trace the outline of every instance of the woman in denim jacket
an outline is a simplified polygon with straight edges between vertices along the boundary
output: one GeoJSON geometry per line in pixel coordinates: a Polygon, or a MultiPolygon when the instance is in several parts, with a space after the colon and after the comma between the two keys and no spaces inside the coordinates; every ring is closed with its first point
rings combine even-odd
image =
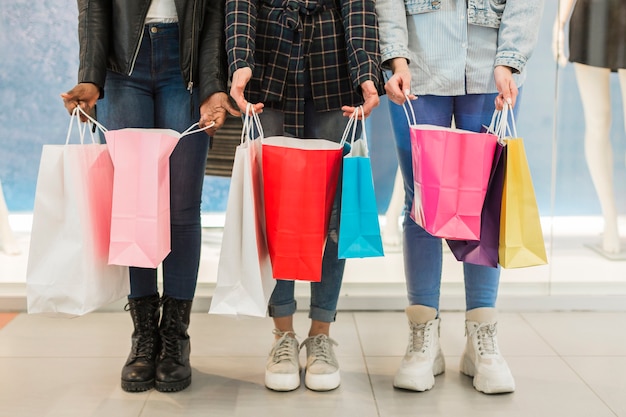
{"type": "MultiPolygon", "coordinates": [[[[409,304],[406,310],[410,326],[410,342],[394,381],[395,387],[417,391],[430,390],[434,385],[434,376],[444,372],[445,364],[439,342],[439,303],[442,266],[442,239],[432,236],[410,219],[409,213],[414,197],[409,126],[402,106],[408,96],[417,118],[417,123],[451,126],[453,120],[457,128],[478,132],[482,125],[488,125],[495,108],[501,109],[506,101],[513,108],[518,98],[518,89],[525,79],[524,68],[536,44],[543,5],[543,0],[377,0],[376,9],[379,19],[381,55],[384,67],[392,72],[385,88],[390,100],[390,110],[400,167],[404,179],[405,197],[405,216],[403,224],[404,258],[409,304]]],[[[496,314],[495,310],[500,269],[464,263],[464,276],[466,295],[466,346],[460,364],[461,372],[473,378],[473,385],[477,390],[489,394],[515,391],[515,382],[507,364],[499,352],[496,336],[496,314]]]]}

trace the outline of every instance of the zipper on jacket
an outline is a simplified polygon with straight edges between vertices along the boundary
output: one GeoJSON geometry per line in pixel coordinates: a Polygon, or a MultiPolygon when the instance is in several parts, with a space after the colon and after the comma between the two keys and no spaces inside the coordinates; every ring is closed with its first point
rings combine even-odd
{"type": "Polygon", "coordinates": [[[190,118],[194,117],[193,88],[194,84],[193,79],[194,74],[193,70],[194,66],[194,56],[196,52],[195,38],[196,32],[196,24],[197,4],[197,0],[194,0],[193,6],[192,21],[191,47],[190,65],[189,76],[189,81],[187,87],[190,94],[190,118]]]}
{"type": "Polygon", "coordinates": [[[134,54],[131,63],[130,72],[129,70],[128,76],[131,76],[139,53],[143,38],[144,34],[144,30],[142,29],[138,43],[134,54]]]}

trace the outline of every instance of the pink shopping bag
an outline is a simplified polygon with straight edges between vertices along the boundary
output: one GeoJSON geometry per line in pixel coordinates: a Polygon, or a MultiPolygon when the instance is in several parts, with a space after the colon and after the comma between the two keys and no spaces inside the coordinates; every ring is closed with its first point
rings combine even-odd
{"type": "Polygon", "coordinates": [[[156,268],[170,252],[170,185],[169,158],[181,137],[196,131],[186,131],[182,134],[170,129],[127,129],[105,131],[105,137],[114,167],[111,228],[109,254],[109,264],[123,265],[150,268],[156,268]]]}
{"type": "Polygon", "coordinates": [[[479,240],[480,236],[482,207],[484,203],[498,137],[494,134],[476,132],[430,125],[418,125],[412,124],[410,128],[414,184],[414,202],[411,214],[413,220],[434,236],[450,239],[469,240],[479,240]]]}

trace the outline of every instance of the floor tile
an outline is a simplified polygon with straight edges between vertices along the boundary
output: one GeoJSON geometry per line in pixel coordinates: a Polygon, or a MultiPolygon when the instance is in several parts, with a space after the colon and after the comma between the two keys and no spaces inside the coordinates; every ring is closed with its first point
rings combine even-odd
{"type": "Polygon", "coordinates": [[[564,359],[572,368],[590,387],[616,414],[617,416],[626,417],[626,357],[616,357],[609,356],[605,357],[565,357],[564,359]]]}
{"type": "Polygon", "coordinates": [[[377,417],[374,399],[370,388],[364,361],[360,358],[341,358],[342,383],[339,388],[333,391],[321,393],[311,391],[302,386],[293,392],[272,392],[263,385],[265,360],[261,358],[215,358],[195,357],[194,362],[194,380],[191,387],[182,392],[173,394],[153,393],[149,399],[141,415],[153,417],[190,416],[234,417],[265,416],[289,417],[298,416],[308,417],[331,416],[343,417],[356,415],[364,417],[377,417]]]}
{"type": "Polygon", "coordinates": [[[119,360],[112,358],[0,358],[0,366],[2,377],[0,381],[0,417],[33,417],[37,416],[56,417],[84,417],[88,416],[99,417],[129,417],[139,415],[150,394],[129,394],[121,390],[119,382],[119,360]]]}
{"type": "Polygon", "coordinates": [[[400,358],[367,357],[367,363],[381,417],[426,416],[458,417],[489,416],[526,417],[581,416],[608,417],[614,415],[606,405],[560,358],[554,357],[526,358],[512,358],[508,360],[516,379],[517,389],[513,394],[487,395],[477,392],[472,386],[471,378],[463,375],[458,371],[458,357],[447,357],[446,372],[436,378],[435,386],[432,390],[422,393],[393,389],[393,376],[400,358]]]}
{"type": "Polygon", "coordinates": [[[626,313],[571,312],[561,312],[557,314],[524,313],[523,317],[535,330],[560,356],[597,356],[601,355],[618,356],[626,356],[626,333],[625,329],[626,313]]]}

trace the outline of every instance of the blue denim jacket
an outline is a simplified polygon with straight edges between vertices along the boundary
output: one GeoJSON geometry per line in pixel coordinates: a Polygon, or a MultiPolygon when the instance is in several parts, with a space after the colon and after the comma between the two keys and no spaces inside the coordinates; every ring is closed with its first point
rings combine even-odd
{"type": "Polygon", "coordinates": [[[518,75],[516,81],[520,86],[524,79],[524,68],[536,45],[544,0],[377,0],[376,9],[379,19],[381,53],[383,62],[400,56],[409,60],[413,79],[412,86],[415,94],[457,95],[467,93],[490,93],[496,91],[493,79],[493,67],[500,65],[510,66],[518,75]],[[406,15],[405,19],[397,18],[406,15]]]}
{"type": "MultiPolygon", "coordinates": [[[[471,24],[495,28],[499,28],[503,13],[506,6],[507,0],[467,0],[468,14],[468,22],[471,24]]],[[[405,0],[406,15],[409,15],[433,11],[440,9],[442,0],[405,0]]]]}

